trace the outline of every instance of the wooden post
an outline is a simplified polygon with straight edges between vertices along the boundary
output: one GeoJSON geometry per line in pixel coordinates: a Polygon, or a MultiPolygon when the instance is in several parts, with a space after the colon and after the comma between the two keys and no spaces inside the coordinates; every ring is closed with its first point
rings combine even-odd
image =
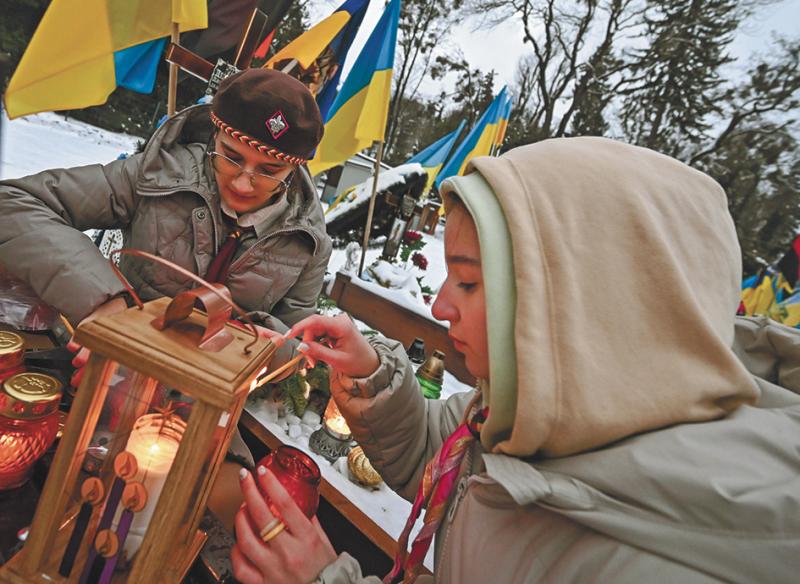
{"type": "Polygon", "coordinates": [[[376,158],[373,185],[369,204],[367,220],[365,227],[363,244],[358,273],[359,279],[362,276],[371,227],[377,191],[377,187],[379,174],[383,151],[384,142],[382,140],[378,142],[378,149],[376,158]]]}
{"type": "MultiPolygon", "coordinates": [[[[176,110],[177,92],[178,65],[174,63],[170,63],[169,72],[168,97],[167,112],[168,116],[173,116],[176,110]]],[[[175,22],[172,23],[171,40],[172,43],[179,44],[179,24],[175,22]]]]}
{"type": "Polygon", "coordinates": [[[283,73],[290,74],[293,69],[298,65],[298,63],[297,59],[292,59],[282,70],[283,73]]]}

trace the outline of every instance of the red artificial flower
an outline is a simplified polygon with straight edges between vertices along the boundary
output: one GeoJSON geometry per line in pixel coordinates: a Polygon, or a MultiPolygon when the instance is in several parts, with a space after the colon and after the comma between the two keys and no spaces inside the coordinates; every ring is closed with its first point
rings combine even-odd
{"type": "Polygon", "coordinates": [[[415,252],[411,258],[412,263],[416,266],[421,270],[426,270],[428,266],[428,260],[423,254],[419,252],[415,252]]]}
{"type": "Polygon", "coordinates": [[[428,294],[423,294],[423,298],[424,302],[426,305],[430,305],[432,300],[432,296],[428,294]]]}
{"type": "Polygon", "coordinates": [[[421,240],[422,236],[418,231],[408,230],[405,234],[403,243],[409,245],[417,241],[421,240]]]}

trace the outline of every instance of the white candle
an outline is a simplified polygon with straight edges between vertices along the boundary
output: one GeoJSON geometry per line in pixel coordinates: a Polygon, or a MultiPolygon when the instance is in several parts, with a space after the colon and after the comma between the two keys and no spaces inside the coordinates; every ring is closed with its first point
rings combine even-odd
{"type": "MultiPolygon", "coordinates": [[[[176,416],[170,414],[165,422],[163,414],[148,414],[138,419],[128,439],[126,451],[134,455],[138,464],[138,471],[134,480],[142,482],[147,490],[147,502],[144,508],[135,514],[123,548],[131,559],[140,546],[153,514],[170,469],[177,453],[185,423],[176,416]]],[[[121,508],[117,514],[117,521],[121,513],[121,508]]]]}

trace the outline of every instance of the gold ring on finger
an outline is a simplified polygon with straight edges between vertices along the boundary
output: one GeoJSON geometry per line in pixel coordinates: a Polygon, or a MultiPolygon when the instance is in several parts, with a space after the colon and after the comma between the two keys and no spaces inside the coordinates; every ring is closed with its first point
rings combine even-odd
{"type": "Polygon", "coordinates": [[[270,522],[261,530],[259,535],[264,543],[267,543],[274,538],[284,530],[286,526],[280,519],[276,517],[270,522]]]}

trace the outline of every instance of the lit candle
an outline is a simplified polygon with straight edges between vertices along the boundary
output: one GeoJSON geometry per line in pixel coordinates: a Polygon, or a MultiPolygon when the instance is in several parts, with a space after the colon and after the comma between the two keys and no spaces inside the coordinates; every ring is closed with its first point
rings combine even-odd
{"type": "Polygon", "coordinates": [[[147,414],[137,420],[127,442],[126,451],[135,456],[138,464],[138,471],[133,480],[141,482],[147,491],[147,501],[143,509],[135,514],[124,546],[128,558],[131,559],[140,546],[154,511],[179,447],[185,424],[182,420],[173,414],[159,414],[147,414]]]}
{"type": "Polygon", "coordinates": [[[324,425],[330,430],[343,437],[349,437],[351,435],[351,431],[344,417],[339,410],[333,398],[332,397],[329,401],[324,414],[324,425]]]}

